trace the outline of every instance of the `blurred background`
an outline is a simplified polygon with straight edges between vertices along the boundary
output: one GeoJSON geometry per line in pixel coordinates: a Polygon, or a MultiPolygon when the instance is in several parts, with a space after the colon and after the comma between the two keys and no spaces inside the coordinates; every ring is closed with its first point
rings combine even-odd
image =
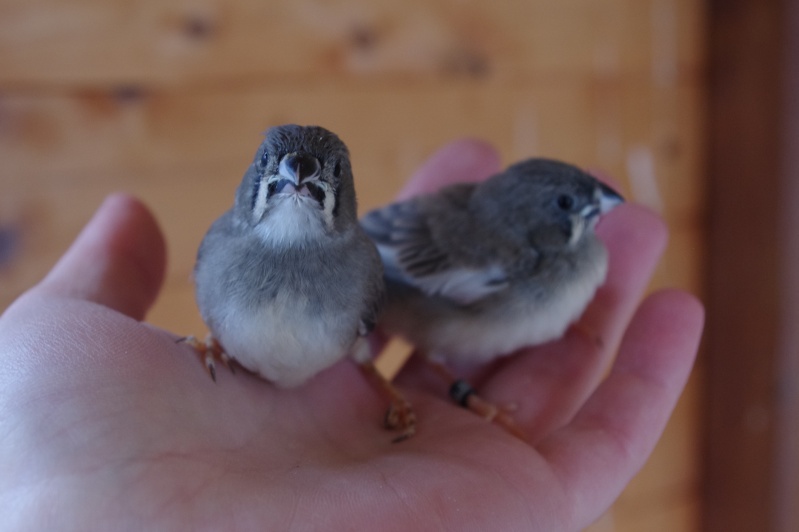
{"type": "MultiPolygon", "coordinates": [[[[627,197],[664,215],[673,235],[652,287],[676,286],[731,308],[727,289],[716,290],[714,264],[724,268],[737,255],[733,240],[715,237],[739,211],[722,208],[747,198],[748,174],[716,191],[718,170],[741,170],[728,154],[746,153],[754,137],[764,145],[777,138],[778,93],[773,93],[774,106],[757,107],[758,90],[774,90],[780,78],[779,58],[783,2],[769,1],[631,0],[433,0],[400,2],[355,0],[268,2],[253,0],[0,0],[0,310],[46,273],[108,193],[122,189],[141,197],[154,211],[168,237],[169,265],[165,288],[148,321],[183,335],[205,331],[196,310],[189,275],[199,241],[212,221],[232,204],[233,192],[268,126],[284,123],[318,124],[337,132],[350,147],[362,212],[389,201],[422,161],[445,142],[469,135],[496,144],[505,163],[535,155],[559,158],[616,177],[627,197]],[[745,123],[736,122],[742,101],[756,106],[745,123]],[[750,132],[750,122],[764,127],[750,132]]],[[[590,531],[768,530],[775,520],[775,426],[770,425],[773,402],[753,412],[735,411],[714,426],[714,404],[726,405],[724,394],[747,398],[747,385],[716,374],[713,354],[702,358],[655,454],[610,511],[590,531]],[[739,420],[751,421],[767,455],[762,479],[756,466],[741,490],[729,467],[753,451],[745,446],[726,454],[718,448],[752,427],[739,420]],[[727,457],[714,466],[708,456],[727,457]]],[[[775,205],[779,183],[776,165],[761,178],[775,185],[753,216],[775,205]]],[[[766,370],[773,370],[779,357],[768,352],[766,370]]],[[[778,307],[776,284],[765,303],[778,307]]],[[[743,366],[734,376],[744,379],[753,372],[743,366]]],[[[721,331],[730,324],[723,320],[709,328],[721,331]]],[[[734,345],[736,337],[710,332],[734,345]]],[[[729,284],[748,274],[733,272],[729,284]]],[[[773,400],[773,386],[762,392],[773,400]]]]}

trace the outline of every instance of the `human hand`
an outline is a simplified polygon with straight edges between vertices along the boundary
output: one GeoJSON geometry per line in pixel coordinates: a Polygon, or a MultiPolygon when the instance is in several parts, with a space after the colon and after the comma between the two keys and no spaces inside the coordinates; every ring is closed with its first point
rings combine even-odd
{"type": "MultiPolygon", "coordinates": [[[[396,445],[378,423],[386,406],[350,361],[341,362],[295,390],[279,390],[250,374],[221,372],[213,384],[187,345],[175,344],[175,336],[141,322],[162,285],[165,257],[163,237],[148,210],[131,197],[110,197],[44,281],[19,298],[0,318],[0,342],[5,370],[0,376],[0,514],[9,528],[58,529],[112,528],[307,530],[577,530],[595,520],[613,501],[650,454],[685,383],[697,349],[704,313],[695,298],[677,291],[658,292],[638,303],[666,241],[666,228],[656,216],[635,205],[621,205],[597,228],[611,255],[608,279],[579,323],[562,340],[524,351],[489,367],[476,382],[483,397],[497,404],[515,404],[514,417],[528,439],[524,442],[451,403],[422,367],[411,364],[398,379],[420,418],[416,437],[396,445]],[[618,345],[618,357],[602,379],[618,345]]],[[[433,156],[402,193],[409,195],[454,181],[481,179],[500,167],[494,151],[479,142],[461,141],[446,147],[433,156]]]]}

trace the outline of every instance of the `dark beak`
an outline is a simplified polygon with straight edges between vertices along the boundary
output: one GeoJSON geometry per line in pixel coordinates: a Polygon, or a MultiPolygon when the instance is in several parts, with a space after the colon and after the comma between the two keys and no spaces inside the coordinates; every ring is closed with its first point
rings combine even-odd
{"type": "Polygon", "coordinates": [[[298,185],[304,181],[319,176],[321,172],[321,165],[319,160],[315,157],[309,154],[302,152],[296,152],[285,155],[281,161],[278,170],[279,174],[287,178],[293,179],[295,184],[298,185]]]}

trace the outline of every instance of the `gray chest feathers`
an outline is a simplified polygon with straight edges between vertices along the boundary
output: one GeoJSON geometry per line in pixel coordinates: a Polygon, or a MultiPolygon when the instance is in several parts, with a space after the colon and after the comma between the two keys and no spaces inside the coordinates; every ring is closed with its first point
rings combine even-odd
{"type": "Polygon", "coordinates": [[[247,243],[247,248],[237,253],[219,254],[211,260],[203,260],[196,273],[198,302],[205,321],[228,353],[244,366],[281,386],[289,387],[298,385],[346,355],[357,337],[359,323],[365,311],[370,265],[360,264],[338,246],[330,246],[321,258],[321,249],[316,249],[311,245],[299,248],[267,249],[254,240],[247,243]]]}

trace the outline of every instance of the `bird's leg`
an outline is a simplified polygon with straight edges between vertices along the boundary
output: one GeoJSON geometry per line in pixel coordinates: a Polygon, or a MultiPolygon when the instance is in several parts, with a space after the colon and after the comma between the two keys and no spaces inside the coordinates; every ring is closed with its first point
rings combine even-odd
{"type": "Polygon", "coordinates": [[[232,363],[231,357],[225,353],[220,343],[209,333],[204,341],[200,341],[195,336],[190,336],[179,339],[178,342],[187,344],[196,352],[208,373],[214,382],[216,382],[216,361],[220,362],[232,372],[235,373],[232,363]]]}
{"type": "Polygon", "coordinates": [[[413,436],[416,431],[416,416],[411,404],[397,388],[377,370],[371,358],[368,343],[364,337],[359,337],[353,350],[353,357],[363,372],[375,385],[378,389],[389,401],[389,407],[386,413],[384,422],[387,429],[401,431],[399,435],[392,441],[396,444],[413,436]]]}
{"type": "Polygon", "coordinates": [[[490,422],[495,422],[515,436],[523,440],[524,436],[511,416],[495,405],[480,397],[472,386],[464,379],[456,378],[448,368],[442,363],[432,359],[424,353],[416,353],[423,360],[450,385],[449,396],[458,404],[490,422]]]}

